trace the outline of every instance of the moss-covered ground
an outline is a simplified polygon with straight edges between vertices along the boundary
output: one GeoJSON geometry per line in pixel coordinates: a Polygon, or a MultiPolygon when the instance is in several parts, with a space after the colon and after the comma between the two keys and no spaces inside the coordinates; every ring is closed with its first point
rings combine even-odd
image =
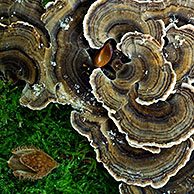
{"type": "Polygon", "coordinates": [[[13,86],[0,82],[0,153],[0,194],[52,194],[101,194],[118,194],[118,184],[108,173],[101,163],[97,163],[96,159],[96,155],[86,138],[80,135],[71,127],[70,118],[71,107],[55,104],[48,105],[45,109],[38,111],[33,111],[20,105],[19,100],[21,93],[23,87],[13,86]],[[7,161],[10,157],[12,148],[24,145],[31,145],[38,146],[56,160],[61,165],[56,169],[55,169],[47,176],[40,180],[35,181],[27,180],[19,180],[13,176],[12,172],[7,165],[7,161]]]}

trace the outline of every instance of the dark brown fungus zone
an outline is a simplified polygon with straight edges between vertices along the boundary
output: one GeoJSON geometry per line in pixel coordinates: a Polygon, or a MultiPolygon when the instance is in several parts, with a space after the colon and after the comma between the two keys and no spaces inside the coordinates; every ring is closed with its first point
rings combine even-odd
{"type": "Polygon", "coordinates": [[[121,183],[119,187],[120,191],[121,194],[169,194],[173,193],[180,194],[192,194],[194,191],[194,167],[193,169],[194,161],[194,153],[192,153],[189,161],[184,168],[181,169],[175,176],[171,177],[169,181],[164,187],[157,189],[155,189],[149,186],[144,187],[140,187],[132,185],[128,185],[124,183],[121,183]]]}
{"type": "Polygon", "coordinates": [[[11,151],[13,155],[12,155],[8,162],[9,167],[13,170],[13,172],[14,176],[18,177],[21,179],[40,179],[47,175],[51,171],[59,166],[59,164],[47,154],[40,149],[36,147],[22,146],[24,147],[19,147],[11,151]]]}
{"type": "Polygon", "coordinates": [[[64,104],[71,104],[74,108],[81,109],[88,109],[86,110],[101,112],[102,108],[95,98],[91,92],[91,87],[89,83],[89,77],[93,69],[95,68],[93,64],[93,60],[91,57],[89,52],[90,48],[88,44],[83,35],[83,30],[82,25],[83,19],[92,1],[66,1],[58,1],[48,8],[47,12],[42,16],[42,20],[43,20],[51,38],[51,48],[47,50],[47,54],[46,65],[48,66],[51,64],[55,73],[56,78],[56,82],[58,86],[56,93],[58,102],[64,104]]]}
{"type": "Polygon", "coordinates": [[[107,117],[99,117],[95,115],[92,115],[89,113],[84,114],[73,111],[71,115],[71,122],[74,128],[81,134],[87,137],[91,144],[94,148],[97,154],[97,160],[103,163],[104,166],[115,179],[119,181],[122,181],[128,184],[143,186],[151,185],[154,188],[159,188],[164,186],[168,181],[170,177],[175,175],[186,163],[189,159],[193,148],[193,139],[189,138],[184,142],[178,145],[165,149],[161,149],[161,152],[158,154],[154,154],[145,150],[131,147],[128,143],[123,135],[117,129],[115,125],[112,120],[107,117]]]}

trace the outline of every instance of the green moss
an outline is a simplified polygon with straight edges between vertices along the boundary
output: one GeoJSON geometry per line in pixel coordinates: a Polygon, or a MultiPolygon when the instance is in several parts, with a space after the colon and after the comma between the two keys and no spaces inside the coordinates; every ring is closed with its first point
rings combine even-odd
{"type": "Polygon", "coordinates": [[[43,5],[47,5],[45,4],[48,2],[53,0],[43,0],[42,3],[43,5]]]}
{"type": "Polygon", "coordinates": [[[1,144],[0,149],[0,194],[16,194],[35,193],[47,194],[51,193],[78,194],[118,194],[118,184],[108,173],[102,164],[96,162],[96,155],[86,139],[80,135],[71,127],[69,119],[71,108],[68,106],[64,106],[56,104],[51,104],[46,108],[40,111],[33,111],[20,105],[19,100],[22,89],[22,87],[14,87],[9,84],[7,85],[0,81],[0,139],[1,144]],[[14,177],[7,164],[7,160],[10,158],[12,149],[23,145],[34,145],[39,147],[54,158],[57,162],[61,164],[58,168],[54,170],[46,177],[41,180],[35,181],[26,180],[22,181],[14,177]]]}

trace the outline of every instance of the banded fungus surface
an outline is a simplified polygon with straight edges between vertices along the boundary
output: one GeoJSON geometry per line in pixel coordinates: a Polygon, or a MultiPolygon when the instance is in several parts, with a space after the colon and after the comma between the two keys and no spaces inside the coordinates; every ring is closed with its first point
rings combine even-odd
{"type": "Polygon", "coordinates": [[[194,34],[194,0],[181,1],[169,0],[101,0],[94,1],[84,0],[57,0],[46,5],[46,11],[41,6],[38,0],[31,7],[31,1],[25,0],[20,3],[16,1],[2,1],[0,3],[3,8],[0,12],[1,19],[0,32],[1,43],[0,44],[0,69],[4,77],[11,79],[15,82],[19,79],[25,80],[27,84],[23,92],[21,103],[33,109],[42,109],[51,101],[62,104],[71,104],[76,110],[71,112],[71,122],[73,127],[82,135],[87,137],[96,152],[98,161],[102,162],[104,166],[115,179],[121,182],[119,189],[121,194],[134,193],[164,193],[173,192],[185,194],[194,191],[193,180],[194,173],[192,169],[193,164],[194,104],[194,75],[193,56],[194,34]],[[25,7],[31,8],[32,17],[27,16],[25,7]],[[18,37],[14,43],[13,33],[18,37]]]}

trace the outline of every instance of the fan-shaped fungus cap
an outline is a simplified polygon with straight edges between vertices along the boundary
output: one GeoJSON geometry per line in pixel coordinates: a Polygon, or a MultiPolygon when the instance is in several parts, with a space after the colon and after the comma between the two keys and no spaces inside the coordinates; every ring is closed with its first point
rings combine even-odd
{"type": "Polygon", "coordinates": [[[140,187],[132,185],[128,185],[124,183],[121,183],[119,187],[120,191],[121,194],[166,194],[171,193],[182,194],[191,193],[194,191],[194,187],[193,183],[194,179],[194,170],[193,166],[194,162],[194,153],[192,153],[189,161],[175,176],[171,177],[168,183],[163,187],[156,190],[149,186],[145,187],[140,187]]]}
{"type": "Polygon", "coordinates": [[[97,153],[97,161],[102,162],[109,172],[116,180],[126,182],[124,183],[130,184],[144,186],[150,185],[155,188],[159,188],[165,185],[168,181],[170,177],[175,175],[186,163],[189,159],[193,148],[193,139],[191,138],[180,144],[172,147],[173,148],[162,149],[159,154],[153,154],[144,150],[130,147],[127,142],[124,136],[120,133],[118,131],[112,120],[106,117],[97,117],[96,115],[86,114],[79,113],[74,111],[71,115],[71,122],[74,128],[80,133],[88,138],[97,153]]]}
{"type": "Polygon", "coordinates": [[[26,178],[33,179],[40,179],[47,175],[51,171],[60,165],[57,162],[44,152],[38,148],[34,147],[23,146],[25,147],[20,147],[13,150],[12,149],[13,156],[9,159],[8,164],[9,166],[13,171],[14,176],[26,179],[26,178]]]}
{"type": "Polygon", "coordinates": [[[40,36],[36,30],[33,26],[27,23],[19,21],[8,26],[1,24],[0,27],[0,71],[4,74],[5,78],[13,80],[13,82],[17,82],[18,79],[24,80],[27,83],[25,88],[23,91],[20,101],[23,105],[33,109],[39,109],[45,107],[50,101],[55,99],[54,93],[53,91],[54,85],[47,74],[48,74],[46,67],[44,65],[44,60],[45,48],[40,40],[40,36]]]}
{"type": "Polygon", "coordinates": [[[51,47],[50,54],[48,54],[47,61],[46,65],[49,66],[50,64],[54,66],[54,70],[58,85],[57,91],[56,91],[59,103],[66,104],[66,103],[71,104],[74,108],[81,109],[94,110],[100,112],[102,108],[95,98],[91,92],[91,87],[89,83],[89,77],[91,73],[94,68],[92,59],[88,51],[90,49],[88,44],[83,35],[82,22],[84,17],[91,2],[87,1],[82,2],[78,1],[64,0],[62,1],[56,1],[56,3],[52,5],[42,17],[42,19],[45,23],[45,25],[49,32],[51,39],[51,47]]]}
{"type": "Polygon", "coordinates": [[[146,35],[139,33],[132,33],[128,32],[122,37],[121,41],[117,46],[125,55],[131,57],[131,62],[124,66],[125,67],[117,72],[117,78],[113,82],[116,87],[121,88],[128,88],[136,83],[138,84],[137,94],[138,94],[137,102],[143,105],[149,105],[157,102],[160,100],[165,101],[169,95],[173,91],[176,81],[176,76],[172,68],[170,63],[166,61],[160,49],[161,47],[157,40],[148,35],[146,35]],[[132,76],[131,73],[131,69],[134,71],[132,76]],[[129,67],[126,66],[129,65],[129,67]]]}
{"type": "Polygon", "coordinates": [[[143,12],[145,12],[147,5],[146,3],[140,3],[136,1],[128,0],[117,0],[113,1],[103,0],[99,0],[92,4],[87,13],[84,19],[83,23],[84,31],[84,35],[87,40],[92,48],[99,48],[103,46],[103,45],[108,39],[113,38],[118,42],[123,35],[128,32],[136,32],[134,31],[140,32],[144,34],[149,34],[155,38],[159,43],[163,44],[161,38],[164,34],[164,25],[162,21],[152,20],[142,20],[141,16],[143,12]]]}
{"type": "Polygon", "coordinates": [[[109,80],[102,72],[97,69],[93,73],[91,77],[91,83],[93,86],[94,93],[98,101],[102,102],[104,107],[109,111],[109,117],[113,119],[119,130],[126,135],[126,137],[130,144],[135,144],[138,146],[147,146],[166,147],[170,147],[181,142],[186,140],[190,136],[194,133],[194,113],[193,109],[194,103],[194,97],[192,92],[188,89],[181,88],[177,89],[176,93],[171,95],[165,102],[160,101],[151,105],[147,106],[139,104],[136,100],[138,96],[135,85],[129,92],[128,95],[123,94],[122,88],[114,86],[114,83],[109,80]]]}

